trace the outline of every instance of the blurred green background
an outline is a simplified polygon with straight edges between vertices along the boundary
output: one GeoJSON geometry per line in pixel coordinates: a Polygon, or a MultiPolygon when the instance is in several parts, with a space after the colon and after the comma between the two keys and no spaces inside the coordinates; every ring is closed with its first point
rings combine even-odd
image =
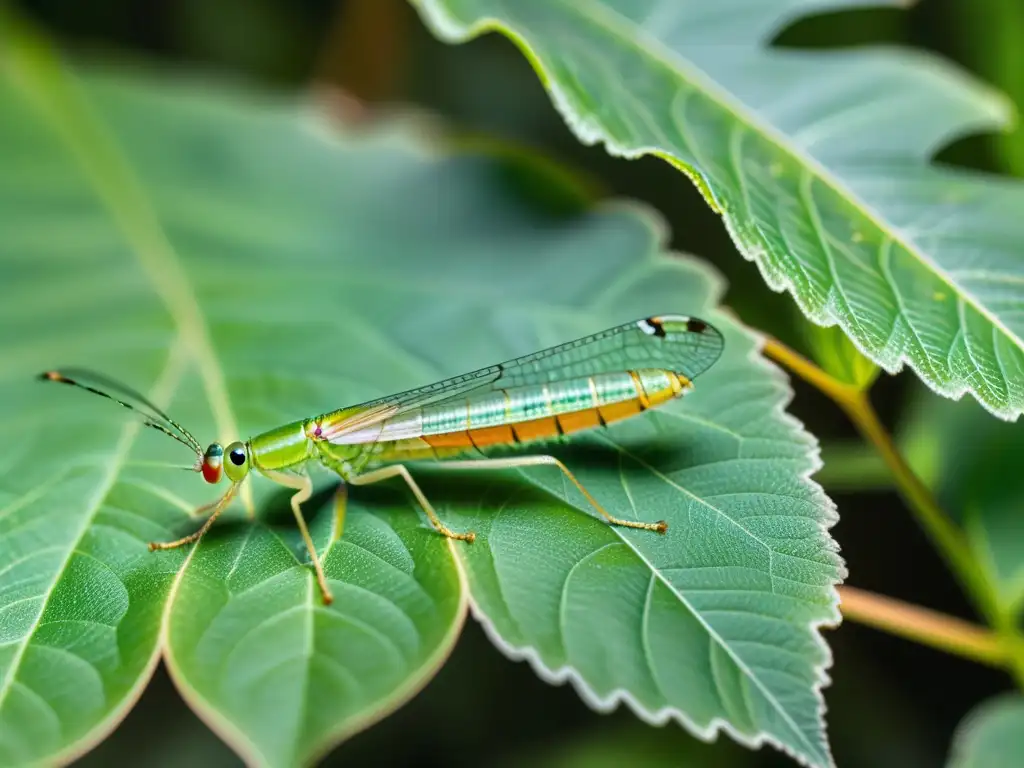
{"type": "MultiPolygon", "coordinates": [[[[658,159],[627,162],[579,144],[557,115],[527,62],[506,40],[493,35],[457,48],[434,41],[405,0],[93,0],[87,3],[25,0],[15,5],[72,53],[104,58],[145,57],[291,91],[323,83],[342,88],[370,108],[422,110],[440,115],[450,135],[461,140],[486,140],[551,159],[576,176],[594,195],[635,197],[657,208],[669,223],[672,247],[714,262],[730,281],[728,303],[744,320],[806,350],[806,327],[790,299],[767,290],[755,267],[738,256],[719,221],[684,177],[658,159]]],[[[749,753],[722,738],[712,747],[693,740],[678,725],[650,729],[624,710],[607,717],[590,712],[570,688],[551,688],[537,679],[526,664],[509,662],[493,649],[475,624],[470,623],[451,661],[422,694],[395,715],[335,750],[323,764],[550,766],[675,765],[771,766],[793,763],[769,749],[749,753]]],[[[840,766],[940,766],[957,722],[978,701],[1012,686],[1003,674],[847,623],[826,635],[836,657],[827,693],[829,731],[840,766]]],[[[1024,104],[1024,3],[1017,0],[924,0],[910,10],[859,11],[808,18],[781,33],[777,45],[799,47],[851,46],[883,42],[918,46],[951,58],[1024,104]]],[[[834,530],[850,569],[849,583],[975,619],[955,584],[869,457],[863,471],[843,472],[843,485],[829,488],[843,518],[834,530]]],[[[165,675],[161,671],[115,735],[81,760],[81,764],[237,765],[241,762],[182,705],[165,675]]],[[[971,403],[934,402],[912,375],[880,378],[871,395],[885,422],[896,431],[915,413],[959,413],[985,422],[990,446],[1011,466],[1010,425],[997,424],[971,403]]],[[[944,150],[939,160],[989,171],[1024,175],[1024,135],[1019,131],[1004,136],[967,138],[944,150]]],[[[836,457],[856,442],[854,433],[837,409],[818,393],[798,383],[792,410],[836,457]]],[[[935,466],[943,437],[941,419],[929,418],[913,440],[917,466],[935,466]]]]}

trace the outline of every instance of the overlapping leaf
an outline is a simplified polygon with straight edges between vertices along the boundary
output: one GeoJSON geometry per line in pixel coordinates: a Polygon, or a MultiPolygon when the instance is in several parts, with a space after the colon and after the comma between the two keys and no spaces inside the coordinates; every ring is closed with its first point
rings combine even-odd
{"type": "Polygon", "coordinates": [[[753,341],[714,306],[721,288],[704,267],[664,255],[651,218],[626,206],[555,217],[502,186],[492,159],[431,156],[400,126],[344,137],[308,104],[190,80],[84,70],[72,75],[36,49],[5,45],[0,96],[1,341],[0,436],[11,447],[0,475],[0,755],[5,765],[65,759],[101,736],[132,703],[162,645],[178,687],[203,718],[254,764],[301,764],[401,703],[428,679],[454,643],[469,593],[499,646],[530,659],[546,678],[572,678],[585,698],[603,709],[624,698],[648,720],[678,719],[703,736],[723,726],[746,743],[771,741],[812,765],[829,763],[819,691],[829,657],[816,625],[837,619],[833,587],[842,569],[825,528],[835,520],[828,500],[805,476],[815,467],[813,440],[781,412],[789,393],[778,372],[752,356],[753,341]],[[609,529],[550,473],[458,478],[423,468],[424,486],[452,525],[477,529],[476,544],[450,546],[426,526],[401,488],[353,489],[344,537],[332,544],[329,494],[308,506],[337,599],[329,609],[320,605],[284,500],[265,483],[253,483],[257,523],[230,514],[195,551],[150,554],[144,544],[191,531],[188,509],[211,496],[194,475],[146,465],[146,461],[191,462],[182,448],[83,394],[30,380],[33,373],[60,364],[89,364],[128,381],[167,406],[204,439],[231,439],[344,404],[418,384],[656,311],[704,314],[727,334],[728,352],[692,397],[663,413],[559,450],[597,496],[618,515],[667,518],[668,536],[609,529]]]}
{"type": "Polygon", "coordinates": [[[931,395],[919,401],[903,427],[904,441],[917,471],[931,483],[940,502],[964,528],[967,541],[974,553],[976,566],[990,585],[995,605],[1008,616],[1018,616],[1024,607],[1024,540],[1022,536],[1021,503],[1024,485],[1018,470],[1024,460],[1024,434],[1017,426],[991,420],[974,402],[951,404],[931,395]]]}
{"type": "Polygon", "coordinates": [[[532,58],[561,113],[583,142],[604,142],[612,153],[628,156],[659,154],[689,174],[724,219],[743,255],[756,261],[773,289],[790,291],[808,317],[823,325],[839,324],[867,356],[893,373],[906,361],[933,388],[951,398],[970,390],[992,413],[1014,419],[1024,407],[1024,226],[1018,213],[1024,206],[1024,188],[1019,183],[928,165],[929,156],[954,137],[1007,124],[1006,102],[932,57],[906,50],[802,51],[766,47],[780,29],[806,11],[893,4],[890,0],[725,0],[716,3],[641,0],[413,0],[436,33],[447,40],[464,40],[491,28],[509,35],[532,58]]]}
{"type": "Polygon", "coordinates": [[[1024,700],[1018,695],[1004,695],[985,702],[974,709],[963,721],[956,732],[949,757],[948,768],[1009,768],[1019,763],[1021,755],[1024,751],[1024,700]]]}

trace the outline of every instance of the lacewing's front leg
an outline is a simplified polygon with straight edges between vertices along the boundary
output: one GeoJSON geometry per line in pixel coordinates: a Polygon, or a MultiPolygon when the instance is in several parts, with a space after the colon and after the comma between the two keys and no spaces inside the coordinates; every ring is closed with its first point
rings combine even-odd
{"type": "Polygon", "coordinates": [[[229,504],[238,487],[239,483],[233,483],[222,497],[216,502],[201,507],[193,514],[197,514],[203,510],[213,508],[212,512],[200,528],[194,533],[171,542],[149,542],[149,551],[166,550],[173,549],[199,541],[229,504]]]}
{"type": "Polygon", "coordinates": [[[297,490],[290,500],[290,504],[298,526],[314,566],[319,587],[325,604],[330,605],[333,601],[333,597],[328,586],[321,562],[301,510],[301,505],[311,497],[313,490],[313,483],[308,474],[289,474],[261,469],[260,471],[270,479],[284,486],[297,490]]]}

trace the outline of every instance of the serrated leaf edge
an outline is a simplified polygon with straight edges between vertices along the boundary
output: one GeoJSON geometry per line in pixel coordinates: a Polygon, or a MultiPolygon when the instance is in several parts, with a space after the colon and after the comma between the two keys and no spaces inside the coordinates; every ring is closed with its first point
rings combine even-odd
{"type": "MultiPolygon", "coordinates": [[[[567,665],[554,669],[547,666],[533,647],[512,645],[503,638],[474,598],[470,595],[469,606],[474,619],[481,625],[486,635],[503,654],[514,661],[527,661],[540,678],[552,685],[570,683],[587,705],[600,712],[608,713],[624,702],[640,719],[650,724],[661,726],[674,719],[693,735],[706,742],[713,742],[722,730],[737,742],[754,750],[767,743],[788,755],[801,764],[813,768],[818,768],[807,756],[796,752],[769,733],[762,731],[750,737],[736,730],[727,719],[714,717],[704,729],[699,726],[682,711],[673,707],[665,707],[653,712],[647,709],[625,688],[616,688],[603,698],[595,693],[573,666],[567,665]]],[[[832,681],[827,672],[833,661],[831,650],[819,631],[823,628],[838,626],[841,622],[837,583],[830,586],[829,617],[809,623],[817,648],[825,653],[822,663],[815,666],[815,683],[812,688],[819,705],[818,721],[822,731],[826,730],[825,716],[827,709],[822,690],[832,681]]],[[[835,504],[810,477],[822,467],[819,448],[815,445],[810,455],[811,465],[800,477],[815,492],[816,500],[824,509],[824,519],[816,523],[827,539],[828,529],[838,521],[835,504]]],[[[759,343],[749,356],[767,370],[785,389],[787,396],[776,405],[774,414],[802,434],[808,434],[800,421],[784,410],[792,398],[793,390],[782,378],[779,369],[761,356],[759,343]]],[[[834,761],[826,741],[827,766],[834,766],[834,761]]],[[[840,566],[840,582],[846,575],[845,566],[840,566]]],[[[679,591],[662,580],[677,596],[679,591]]],[[[727,646],[721,643],[722,648],[732,655],[727,646]]],[[[748,674],[748,679],[757,679],[748,674]]]]}
{"type": "MultiPolygon", "coordinates": [[[[711,265],[689,254],[661,249],[668,241],[670,231],[663,218],[656,211],[634,201],[617,199],[600,203],[596,209],[629,210],[639,215],[652,230],[654,247],[649,257],[656,260],[661,255],[672,263],[692,265],[708,274],[712,283],[708,298],[709,304],[716,306],[715,312],[726,316],[756,341],[747,357],[777,383],[781,395],[772,409],[772,414],[785,427],[806,438],[808,466],[800,478],[814,494],[813,502],[822,509],[822,517],[816,523],[824,541],[829,542],[828,532],[839,520],[836,505],[811,477],[822,468],[819,445],[800,420],[785,410],[793,398],[794,392],[782,370],[761,355],[764,337],[746,328],[729,308],[717,305],[725,291],[724,279],[711,265]]],[[[512,645],[503,638],[469,591],[469,610],[490,640],[504,655],[515,661],[527,661],[541,679],[553,685],[571,684],[587,705],[602,713],[610,712],[623,702],[641,719],[653,725],[663,725],[673,718],[692,734],[706,742],[714,741],[719,732],[723,731],[740,744],[755,749],[768,742],[803,765],[815,765],[768,733],[761,732],[750,738],[740,733],[724,718],[713,718],[706,728],[701,728],[681,711],[673,707],[665,707],[655,712],[648,711],[627,689],[616,688],[602,700],[570,664],[554,669],[547,666],[533,647],[512,645]]],[[[809,624],[816,646],[825,653],[822,663],[815,666],[815,683],[812,688],[819,705],[818,722],[824,733],[827,708],[822,691],[831,681],[827,673],[833,662],[831,650],[819,631],[823,628],[836,627],[841,623],[840,600],[836,587],[848,574],[841,560],[838,564],[838,580],[829,587],[829,616],[809,624]]],[[[826,755],[830,766],[835,764],[826,744],[826,755]]],[[[671,585],[665,584],[673,593],[678,594],[671,585]]],[[[644,558],[631,547],[635,555],[644,558]]]]}
{"type": "MultiPolygon", "coordinates": [[[[947,398],[957,400],[969,392],[993,415],[1006,421],[1016,421],[1022,410],[988,403],[968,383],[940,382],[905,352],[896,352],[887,346],[877,351],[871,350],[850,331],[856,322],[836,311],[834,291],[830,291],[827,301],[818,308],[800,295],[792,278],[785,274],[773,275],[762,259],[768,251],[762,241],[744,234],[743,222],[736,221],[716,197],[704,174],[699,170],[665,154],[663,150],[652,146],[629,148],[617,143],[597,122],[575,112],[565,94],[538,59],[525,39],[512,27],[496,17],[485,16],[470,24],[463,24],[452,17],[438,0],[411,0],[421,9],[428,24],[442,40],[452,43],[464,42],[488,32],[496,32],[508,38],[521,52],[538,75],[556,109],[579,140],[586,145],[604,144],[609,154],[629,159],[652,155],[668,162],[690,179],[715,213],[721,215],[730,238],[745,259],[756,264],[765,282],[776,293],[790,293],[808,320],[822,327],[839,326],[859,351],[890,374],[898,374],[906,366],[911,368],[930,389],[947,398]]],[[[881,214],[868,206],[829,170],[797,148],[791,147],[781,132],[752,115],[713,79],[690,65],[686,72],[738,118],[755,127],[786,152],[795,157],[828,185],[839,192],[893,242],[898,243],[1019,348],[1024,350],[1024,340],[1011,331],[970,293],[955,283],[921,250],[899,238],[881,214]]],[[[1013,110],[1009,100],[993,91],[985,94],[995,127],[1005,127],[1013,123],[1013,110]]],[[[673,68],[678,69],[674,52],[661,53],[665,46],[658,40],[648,40],[646,51],[673,68]]],[[[964,77],[959,72],[945,66],[951,76],[964,77]]]]}

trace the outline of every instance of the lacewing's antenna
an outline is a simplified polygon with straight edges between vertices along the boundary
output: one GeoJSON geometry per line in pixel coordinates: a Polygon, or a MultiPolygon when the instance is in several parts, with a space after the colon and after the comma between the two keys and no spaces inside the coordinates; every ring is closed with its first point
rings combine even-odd
{"type": "Polygon", "coordinates": [[[58,382],[79,388],[112,401],[125,408],[142,416],[144,425],[159,431],[184,445],[197,454],[197,463],[191,469],[196,470],[201,463],[203,453],[201,445],[191,433],[171,418],[143,395],[125,385],[96,373],[79,369],[66,369],[62,371],[48,371],[38,375],[40,380],[58,382]],[[129,399],[134,400],[135,404],[122,400],[91,384],[96,384],[117,392],[129,399]]]}

